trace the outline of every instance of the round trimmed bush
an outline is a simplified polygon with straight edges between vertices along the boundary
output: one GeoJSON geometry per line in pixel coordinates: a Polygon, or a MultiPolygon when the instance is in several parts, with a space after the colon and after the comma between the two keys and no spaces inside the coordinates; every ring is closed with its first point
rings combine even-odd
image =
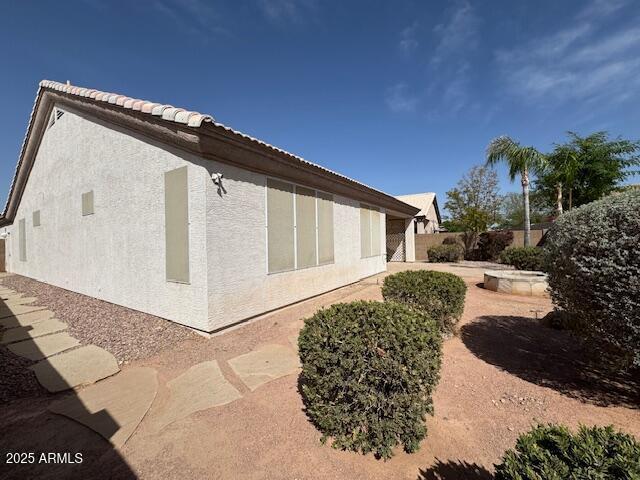
{"type": "Polygon", "coordinates": [[[373,452],[378,458],[390,458],[394,447],[401,444],[408,453],[419,449],[419,442],[426,436],[425,415],[433,414],[432,393],[438,381],[441,361],[441,339],[436,322],[425,314],[396,303],[368,302],[360,301],[346,304],[337,304],[321,310],[306,321],[298,340],[302,369],[302,392],[307,414],[321,432],[323,442],[332,437],[333,447],[365,453],[373,452]]]}
{"type": "Polygon", "coordinates": [[[433,263],[454,262],[460,262],[464,257],[464,248],[461,244],[444,244],[431,247],[427,249],[427,253],[428,261],[433,263]]]}
{"type": "Polygon", "coordinates": [[[564,480],[568,479],[629,480],[640,478],[640,444],[632,436],[616,431],[611,427],[581,427],[575,436],[566,427],[557,425],[540,425],[529,432],[520,436],[514,450],[508,450],[503,457],[502,463],[496,466],[495,480],[564,480]]]}
{"type": "Polygon", "coordinates": [[[405,304],[423,311],[436,320],[440,329],[443,334],[450,334],[463,313],[465,297],[467,288],[463,280],[452,273],[421,270],[405,271],[385,277],[382,289],[384,301],[393,301],[405,304]]]}
{"type": "Polygon", "coordinates": [[[501,263],[514,266],[517,270],[534,271],[539,271],[543,270],[543,249],[536,247],[531,246],[527,247],[509,247],[502,251],[499,258],[501,263]]]}
{"type": "Polygon", "coordinates": [[[548,233],[544,248],[544,260],[552,299],[556,305],[578,319],[586,335],[597,345],[601,345],[605,351],[614,353],[620,360],[622,365],[640,367],[640,191],[636,190],[613,196],[588,204],[564,214],[557,220],[548,233]]]}

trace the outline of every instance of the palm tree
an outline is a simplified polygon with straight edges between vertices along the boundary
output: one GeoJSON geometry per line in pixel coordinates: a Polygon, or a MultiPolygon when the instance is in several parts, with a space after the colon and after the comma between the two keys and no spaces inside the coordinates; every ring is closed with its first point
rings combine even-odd
{"type": "Polygon", "coordinates": [[[568,201],[569,211],[572,207],[572,198],[574,182],[579,168],[579,161],[577,153],[574,148],[568,145],[556,145],[553,152],[547,156],[545,164],[541,174],[546,177],[556,185],[556,209],[559,216],[563,213],[563,188],[567,188],[569,194],[568,201]]]}
{"type": "Polygon", "coordinates": [[[505,162],[508,166],[510,181],[515,181],[516,177],[520,174],[523,192],[524,208],[524,246],[530,246],[530,217],[529,194],[529,173],[541,169],[545,162],[545,156],[533,147],[524,147],[514,140],[507,136],[501,136],[492,140],[489,144],[486,151],[486,160],[488,165],[495,165],[500,162],[505,162]]]}

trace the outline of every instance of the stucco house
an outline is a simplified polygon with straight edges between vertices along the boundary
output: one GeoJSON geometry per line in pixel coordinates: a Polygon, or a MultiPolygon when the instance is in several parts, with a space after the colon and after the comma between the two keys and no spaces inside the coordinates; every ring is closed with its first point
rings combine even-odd
{"type": "Polygon", "coordinates": [[[391,196],[232,129],[216,121],[212,116],[120,95],[43,80],[39,88],[5,209],[0,218],[0,236],[6,239],[6,270],[60,287],[165,318],[209,333],[277,308],[348,284],[386,270],[385,219],[395,218],[405,226],[407,260],[414,260],[413,217],[419,209],[391,196]]]}
{"type": "Polygon", "coordinates": [[[431,192],[396,196],[396,198],[419,209],[419,211],[414,218],[414,233],[419,234],[429,233],[434,233],[438,232],[442,221],[437,201],[436,194],[431,192]]]}

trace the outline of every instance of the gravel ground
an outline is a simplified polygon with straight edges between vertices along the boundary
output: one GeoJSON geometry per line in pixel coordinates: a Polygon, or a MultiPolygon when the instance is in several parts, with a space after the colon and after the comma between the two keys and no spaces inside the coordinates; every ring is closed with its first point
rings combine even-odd
{"type": "Polygon", "coordinates": [[[67,323],[69,327],[68,333],[84,344],[94,344],[110,352],[122,363],[155,355],[183,340],[201,337],[187,328],[183,327],[164,319],[116,305],[17,275],[11,275],[0,280],[0,284],[29,296],[37,297],[37,304],[45,306],[55,313],[56,318],[67,323]]]}

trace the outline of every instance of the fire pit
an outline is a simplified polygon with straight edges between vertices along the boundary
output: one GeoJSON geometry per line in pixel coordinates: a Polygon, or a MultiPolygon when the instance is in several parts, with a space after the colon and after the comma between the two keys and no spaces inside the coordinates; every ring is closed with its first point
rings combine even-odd
{"type": "Polygon", "coordinates": [[[535,271],[507,270],[489,270],[484,272],[484,288],[490,290],[502,293],[527,296],[544,296],[548,287],[547,280],[547,275],[542,272],[535,271]]]}

